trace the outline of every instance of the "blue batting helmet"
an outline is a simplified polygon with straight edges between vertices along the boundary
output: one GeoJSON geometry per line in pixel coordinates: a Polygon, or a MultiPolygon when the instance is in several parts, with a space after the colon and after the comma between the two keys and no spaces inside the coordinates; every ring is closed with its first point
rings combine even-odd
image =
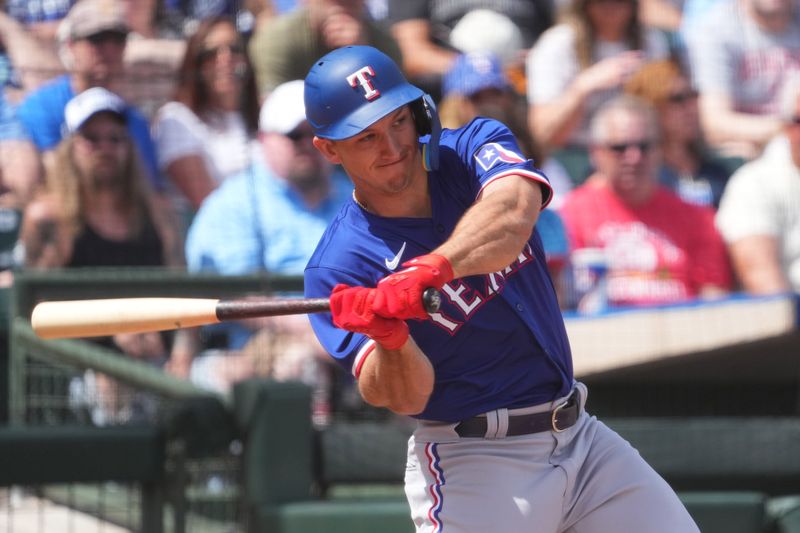
{"type": "Polygon", "coordinates": [[[426,169],[434,169],[438,163],[438,142],[441,129],[433,101],[429,95],[407,81],[397,64],[389,57],[375,48],[367,46],[347,46],[330,52],[315,62],[305,79],[305,100],[306,116],[316,136],[333,140],[342,140],[356,135],[395,110],[405,105],[410,106],[419,136],[430,134],[430,139],[423,148],[426,169]]]}

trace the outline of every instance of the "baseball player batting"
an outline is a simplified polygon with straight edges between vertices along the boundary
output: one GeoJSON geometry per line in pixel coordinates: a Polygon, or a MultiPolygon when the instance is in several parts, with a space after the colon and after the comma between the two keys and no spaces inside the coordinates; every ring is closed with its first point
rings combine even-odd
{"type": "Polygon", "coordinates": [[[315,133],[314,145],[331,162],[342,165],[354,183],[354,195],[325,232],[305,271],[306,297],[331,296],[331,312],[310,316],[314,330],[327,351],[356,377],[364,401],[419,420],[409,443],[405,488],[417,532],[670,532],[695,532],[699,530],[673,491],[627,442],[584,410],[588,390],[574,380],[568,339],[535,224],[540,211],[553,196],[547,178],[524,157],[506,125],[480,117],[461,129],[441,130],[431,98],[405,80],[396,63],[375,48],[354,46],[337,49],[318,60],[305,78],[305,111],[315,133]],[[422,307],[421,293],[427,286],[441,289],[441,310],[428,314],[422,307]]]}

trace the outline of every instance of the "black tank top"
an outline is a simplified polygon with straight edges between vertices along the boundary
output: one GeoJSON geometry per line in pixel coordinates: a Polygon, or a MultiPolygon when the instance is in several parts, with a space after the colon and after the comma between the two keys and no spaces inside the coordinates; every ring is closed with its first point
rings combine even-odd
{"type": "Polygon", "coordinates": [[[111,267],[142,266],[160,266],[164,265],[162,242],[153,225],[148,221],[139,235],[131,239],[123,241],[115,241],[107,239],[99,235],[88,225],[79,233],[75,241],[71,259],[67,267],[111,267]]]}

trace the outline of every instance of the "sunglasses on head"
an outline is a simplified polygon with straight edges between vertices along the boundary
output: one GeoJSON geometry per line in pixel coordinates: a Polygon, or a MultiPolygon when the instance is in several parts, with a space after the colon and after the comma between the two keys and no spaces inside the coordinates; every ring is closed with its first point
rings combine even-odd
{"type": "Polygon", "coordinates": [[[668,95],[667,100],[671,103],[684,103],[684,102],[696,99],[698,96],[698,92],[694,90],[687,90],[680,92],[672,93],[668,95]]]}
{"type": "Polygon", "coordinates": [[[107,30],[87,36],[85,39],[93,45],[99,45],[108,42],[121,45],[127,41],[127,34],[123,32],[114,30],[107,30]]]}
{"type": "Polygon", "coordinates": [[[646,140],[645,141],[622,143],[607,144],[605,147],[610,150],[614,152],[618,155],[622,155],[626,153],[630,148],[637,148],[641,153],[645,154],[651,149],[652,145],[652,141],[646,140]]]}
{"type": "Polygon", "coordinates": [[[227,51],[232,55],[241,55],[245,52],[243,46],[239,43],[232,44],[224,44],[203,49],[198,54],[198,58],[201,63],[211,59],[215,59],[220,56],[223,52],[227,51]]]}

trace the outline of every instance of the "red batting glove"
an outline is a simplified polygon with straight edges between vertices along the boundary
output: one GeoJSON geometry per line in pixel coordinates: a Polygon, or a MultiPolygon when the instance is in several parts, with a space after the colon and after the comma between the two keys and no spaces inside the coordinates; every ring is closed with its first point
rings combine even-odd
{"type": "Polygon", "coordinates": [[[403,319],[413,318],[423,320],[428,318],[428,314],[423,305],[423,292],[430,287],[440,289],[444,284],[453,279],[453,270],[449,262],[445,257],[435,254],[427,254],[415,258],[402,264],[406,268],[382,279],[377,286],[378,295],[373,305],[374,312],[382,316],[403,319]]]}
{"type": "Polygon", "coordinates": [[[377,290],[363,287],[352,287],[339,283],[332,292],[330,299],[331,309],[334,325],[345,330],[365,334],[374,340],[383,347],[390,350],[400,349],[406,342],[409,336],[409,328],[404,321],[394,318],[386,318],[376,315],[373,309],[373,305],[377,295],[377,290]]]}

